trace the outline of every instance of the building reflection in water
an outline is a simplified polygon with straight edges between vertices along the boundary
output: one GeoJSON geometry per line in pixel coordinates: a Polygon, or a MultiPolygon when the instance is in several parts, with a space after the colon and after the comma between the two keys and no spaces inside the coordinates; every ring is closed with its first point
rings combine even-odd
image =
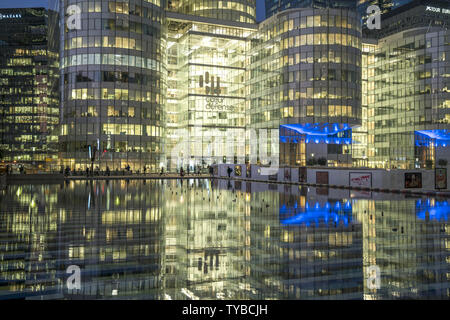
{"type": "Polygon", "coordinates": [[[0,192],[0,299],[18,298],[39,299],[324,299],[393,299],[416,298],[448,299],[450,295],[450,232],[448,226],[448,203],[446,199],[408,197],[398,195],[236,181],[211,180],[113,180],[109,181],[72,181],[62,185],[11,185],[0,192]],[[81,290],[67,290],[67,267],[77,264],[81,269],[81,290]],[[381,273],[380,289],[372,289],[367,282],[369,266],[379,266],[381,273]]]}

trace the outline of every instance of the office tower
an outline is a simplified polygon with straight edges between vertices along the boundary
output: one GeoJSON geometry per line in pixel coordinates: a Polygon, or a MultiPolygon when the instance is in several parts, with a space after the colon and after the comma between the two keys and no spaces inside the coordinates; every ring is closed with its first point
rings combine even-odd
{"type": "MultiPolygon", "coordinates": [[[[279,143],[273,143],[274,137],[268,139],[266,148],[271,155],[279,158],[281,165],[299,165],[314,164],[320,158],[325,158],[325,164],[332,166],[350,166],[352,162],[351,152],[352,128],[361,126],[361,27],[359,17],[355,11],[344,9],[294,9],[279,13],[261,23],[251,43],[248,88],[248,108],[249,128],[259,131],[266,129],[279,131],[279,143]]],[[[249,139],[250,149],[264,148],[257,139],[249,139]]]]}
{"type": "Polygon", "coordinates": [[[450,8],[438,5],[424,4],[416,0],[411,6],[404,6],[385,15],[382,29],[369,33],[374,37],[376,45],[368,62],[369,75],[368,80],[368,153],[370,167],[407,169],[420,168],[432,168],[439,164],[439,159],[448,159],[450,155],[449,147],[450,109],[449,71],[447,64],[450,34],[447,28],[450,21],[450,8]]]}
{"type": "Polygon", "coordinates": [[[27,169],[44,171],[53,169],[57,167],[59,106],[58,85],[59,76],[58,69],[58,22],[57,13],[47,7],[34,8],[0,9],[0,151],[2,155],[2,161],[11,165],[15,170],[18,165],[23,165],[27,169]]]}
{"type": "Polygon", "coordinates": [[[177,7],[173,0],[166,13],[168,34],[167,48],[168,60],[168,96],[166,109],[167,115],[167,166],[172,169],[189,166],[190,170],[215,163],[243,163],[245,151],[245,96],[247,44],[249,37],[256,28],[255,22],[255,1],[228,2],[224,1],[210,1],[199,7],[201,1],[181,1],[177,7]]]}
{"type": "Polygon", "coordinates": [[[238,0],[234,1],[220,0],[168,0],[168,10],[172,12],[177,12],[182,14],[215,19],[228,21],[248,23],[254,23],[256,15],[255,11],[256,9],[256,0],[238,0]]]}
{"type": "Polygon", "coordinates": [[[352,9],[356,10],[356,0],[265,0],[266,18],[268,18],[279,12],[289,9],[302,8],[343,8],[352,9]]]}
{"type": "Polygon", "coordinates": [[[61,23],[64,27],[61,33],[61,91],[62,95],[61,108],[61,127],[60,146],[61,164],[77,170],[85,170],[91,168],[122,170],[129,166],[132,171],[158,171],[161,164],[164,145],[164,112],[166,80],[165,60],[164,1],[156,0],[137,0],[132,2],[114,1],[64,1],[61,6],[61,23]],[[76,20],[81,19],[78,27],[76,20]]]}

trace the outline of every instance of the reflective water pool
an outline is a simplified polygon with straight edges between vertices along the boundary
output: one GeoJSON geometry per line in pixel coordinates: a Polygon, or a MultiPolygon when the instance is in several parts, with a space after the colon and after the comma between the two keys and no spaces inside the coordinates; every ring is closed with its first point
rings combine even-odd
{"type": "Polygon", "coordinates": [[[0,191],[0,299],[20,298],[37,299],[410,299],[450,299],[450,229],[448,225],[449,201],[444,199],[343,190],[219,180],[119,180],[115,181],[73,181],[60,185],[11,185],[0,191]],[[68,266],[77,265],[81,271],[81,290],[67,288],[68,266]]]}

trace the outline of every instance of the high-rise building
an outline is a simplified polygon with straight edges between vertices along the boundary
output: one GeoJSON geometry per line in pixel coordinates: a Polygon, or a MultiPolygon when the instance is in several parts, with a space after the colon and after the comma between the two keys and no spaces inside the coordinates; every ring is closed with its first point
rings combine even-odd
{"type": "Polygon", "coordinates": [[[368,52],[368,147],[369,167],[410,169],[427,167],[432,168],[442,159],[448,159],[450,155],[450,89],[448,61],[449,52],[450,34],[447,27],[450,22],[450,7],[439,2],[425,4],[416,0],[412,5],[401,7],[385,15],[382,22],[382,30],[374,30],[370,33],[376,42],[372,52],[368,52]]]}
{"type": "Polygon", "coordinates": [[[129,167],[134,171],[158,171],[161,163],[164,145],[164,112],[166,84],[166,72],[164,10],[165,2],[160,0],[112,1],[83,1],[64,1],[61,6],[61,23],[64,27],[61,33],[61,101],[61,123],[60,148],[61,164],[77,170],[84,170],[88,167],[114,170],[129,167]]]}
{"type": "Polygon", "coordinates": [[[0,150],[2,154],[2,161],[9,163],[13,167],[22,165],[27,169],[49,170],[57,167],[58,147],[58,133],[59,107],[58,84],[59,79],[58,60],[59,41],[57,12],[48,7],[32,8],[0,9],[0,150]]]}
{"type": "Polygon", "coordinates": [[[265,0],[266,18],[268,18],[281,11],[289,9],[300,8],[339,8],[356,9],[356,0],[265,0]]]}
{"type": "Polygon", "coordinates": [[[181,166],[192,169],[215,163],[243,163],[245,152],[245,97],[247,47],[250,35],[256,30],[255,19],[255,1],[226,2],[218,1],[185,1],[171,1],[166,14],[168,33],[167,47],[168,61],[168,91],[166,108],[167,118],[167,150],[166,155],[168,168],[172,170],[181,166]]]}
{"type": "MultiPolygon", "coordinates": [[[[251,150],[266,148],[268,159],[279,156],[280,165],[304,165],[325,159],[325,164],[333,166],[350,166],[352,162],[352,129],[361,125],[361,24],[356,11],[344,9],[314,9],[309,8],[288,10],[277,14],[261,23],[251,42],[247,103],[248,103],[248,127],[255,130],[257,135],[261,133],[270,136],[265,147],[260,136],[257,140],[249,137],[250,154],[261,154],[260,150],[255,152],[251,150]],[[264,133],[267,129],[275,131],[275,135],[264,133]]],[[[273,160],[264,161],[260,158],[261,164],[270,164],[273,160]]]]}

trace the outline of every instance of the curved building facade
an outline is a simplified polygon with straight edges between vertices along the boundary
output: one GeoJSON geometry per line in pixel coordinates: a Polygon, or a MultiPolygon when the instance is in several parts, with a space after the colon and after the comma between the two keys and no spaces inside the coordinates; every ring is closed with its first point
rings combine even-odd
{"type": "Polygon", "coordinates": [[[328,159],[328,165],[351,165],[351,129],[361,125],[361,32],[360,16],[353,10],[341,9],[292,9],[280,13],[261,23],[256,39],[252,41],[248,87],[249,99],[248,107],[250,127],[254,129],[266,129],[279,130],[279,150],[274,149],[274,141],[268,141],[272,154],[279,153],[280,163],[288,165],[305,165],[308,160],[323,157],[328,159]]]}
{"type": "Polygon", "coordinates": [[[189,15],[218,19],[228,21],[248,23],[255,23],[256,19],[256,0],[239,0],[229,1],[207,0],[172,0],[168,2],[168,10],[189,15]]]}
{"type": "Polygon", "coordinates": [[[65,26],[61,32],[61,126],[60,142],[61,164],[77,170],[84,170],[88,167],[115,170],[121,170],[128,166],[134,171],[158,171],[163,153],[165,81],[165,35],[163,24],[165,2],[158,0],[98,1],[65,0],[61,5],[61,24],[65,26]]]}

